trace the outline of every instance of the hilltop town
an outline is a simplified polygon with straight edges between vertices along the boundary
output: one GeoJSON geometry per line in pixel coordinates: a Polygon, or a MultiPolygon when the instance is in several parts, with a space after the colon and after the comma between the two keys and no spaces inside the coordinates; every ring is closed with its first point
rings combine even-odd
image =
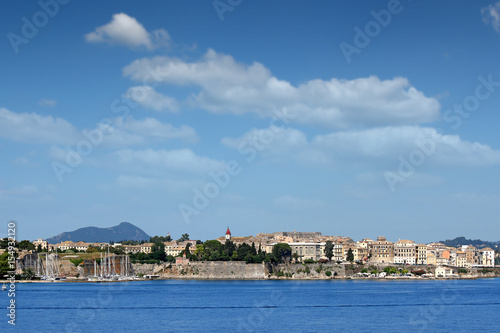
{"type": "MultiPolygon", "coordinates": [[[[98,277],[100,261],[104,252],[110,255],[109,263],[119,262],[122,267],[113,272],[124,271],[123,262],[127,266],[126,271],[141,275],[160,277],[185,276],[188,272],[192,275],[229,277],[236,271],[241,271],[242,278],[248,278],[249,265],[267,264],[273,265],[292,264],[302,265],[306,264],[333,265],[324,277],[335,276],[348,275],[344,267],[348,264],[351,270],[351,275],[379,277],[385,267],[392,267],[384,272],[410,275],[414,272],[422,272],[428,276],[451,277],[469,273],[473,270],[481,269],[485,272],[499,264],[499,249],[488,247],[479,248],[466,243],[453,248],[437,242],[427,244],[417,243],[411,240],[399,240],[392,242],[381,236],[374,240],[366,238],[356,241],[344,236],[328,236],[318,232],[288,232],[260,233],[255,236],[238,237],[232,235],[229,226],[224,235],[216,239],[203,242],[189,239],[189,235],[185,234],[175,242],[169,235],[151,237],[149,242],[126,241],[113,243],[95,243],[66,241],[50,245],[46,240],[40,239],[32,242],[22,241],[17,259],[17,274],[30,271],[34,277],[40,274],[40,267],[47,266],[48,254],[55,255],[62,262],[70,260],[74,265],[60,263],[61,275],[86,277],[91,276],[98,277]],[[205,266],[210,263],[211,268],[207,270],[205,266]]],[[[273,271],[273,267],[268,265],[264,270],[257,269],[254,277],[269,277],[273,271]]],[[[285,266],[288,271],[284,277],[302,277],[298,269],[293,274],[289,266],[285,266]]],[[[274,271],[279,277],[284,272],[276,266],[274,271]]],[[[7,250],[0,250],[0,256],[7,250]]]]}

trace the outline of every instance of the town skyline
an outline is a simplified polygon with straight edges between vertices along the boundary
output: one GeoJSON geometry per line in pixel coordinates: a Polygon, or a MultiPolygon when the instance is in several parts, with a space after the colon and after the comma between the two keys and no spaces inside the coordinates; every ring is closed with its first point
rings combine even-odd
{"type": "MultiPolygon", "coordinates": [[[[264,234],[289,233],[318,233],[322,236],[327,237],[332,237],[349,238],[356,242],[365,239],[375,239],[381,235],[377,235],[374,237],[367,237],[355,238],[348,235],[332,234],[325,234],[321,231],[306,231],[302,230],[300,231],[292,230],[286,231],[282,231],[266,232],[260,232],[244,235],[239,233],[237,237],[254,237],[260,234],[264,234]]],[[[451,237],[439,240],[436,239],[428,241],[421,241],[417,239],[397,237],[397,240],[411,240],[417,243],[426,243],[450,241],[455,240],[460,238],[464,238],[470,241],[479,241],[491,243],[498,243],[500,246],[500,240],[495,240],[475,239],[469,238],[465,235],[459,235],[461,236],[451,237]]],[[[144,233],[149,236],[142,241],[147,241],[152,237],[161,236],[159,237],[168,236],[175,240],[177,237],[169,232],[162,234],[156,234],[153,236],[142,229],[141,227],[129,222],[122,222],[118,225],[109,227],[100,228],[100,230],[108,230],[125,223],[130,224],[144,233]]],[[[89,226],[87,227],[82,227],[72,231],[67,231],[48,237],[38,237],[28,240],[32,241],[41,239],[45,240],[51,238],[55,238],[65,234],[69,234],[89,228],[96,228],[93,226],[89,226]]],[[[190,234],[190,239],[200,240],[204,241],[224,237],[220,234],[215,237],[199,237],[186,232],[179,234],[179,238],[186,234],[190,234]]],[[[86,242],[89,240],[79,239],[75,239],[74,242],[86,242]]],[[[125,241],[129,241],[134,239],[119,239],[114,242],[125,241]]],[[[231,226],[227,225],[227,230],[229,230],[231,226]]],[[[396,240],[391,238],[387,237],[390,240],[396,240]]],[[[97,231],[93,230],[93,234],[97,231]]]]}

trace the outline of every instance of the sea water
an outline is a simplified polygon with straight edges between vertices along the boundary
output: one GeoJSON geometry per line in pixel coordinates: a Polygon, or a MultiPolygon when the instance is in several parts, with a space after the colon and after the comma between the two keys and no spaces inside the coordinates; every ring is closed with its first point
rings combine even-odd
{"type": "Polygon", "coordinates": [[[15,301],[15,326],[8,323],[8,306],[11,298],[6,291],[0,292],[0,303],[2,310],[0,332],[221,332],[444,332],[499,331],[498,317],[500,313],[500,278],[471,280],[426,280],[422,281],[348,280],[304,281],[278,280],[244,281],[175,280],[141,281],[114,283],[30,283],[16,284],[15,301]]]}

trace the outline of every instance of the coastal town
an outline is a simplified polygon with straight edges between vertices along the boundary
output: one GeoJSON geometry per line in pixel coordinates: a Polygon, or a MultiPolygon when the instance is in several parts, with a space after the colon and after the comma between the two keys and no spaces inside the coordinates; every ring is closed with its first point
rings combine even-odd
{"type": "MultiPolygon", "coordinates": [[[[260,233],[255,236],[233,236],[228,226],[224,235],[214,240],[203,241],[190,239],[186,233],[177,241],[172,240],[169,234],[165,237],[154,236],[148,241],[99,242],[69,241],[52,244],[42,238],[29,243],[22,241],[24,249],[16,249],[16,274],[22,276],[29,272],[31,277],[58,280],[59,276],[85,278],[89,281],[102,280],[106,277],[115,279],[135,276],[153,278],[186,277],[187,273],[196,277],[231,278],[251,278],[282,277],[307,278],[314,275],[319,278],[342,277],[364,277],[411,276],[441,278],[457,277],[479,272],[494,273],[500,259],[498,245],[494,248],[474,246],[470,244],[461,244],[455,247],[436,242],[425,244],[403,239],[392,242],[383,236],[372,239],[366,238],[356,241],[344,236],[328,236],[318,232],[286,232],[260,233]],[[308,263],[319,267],[331,267],[320,274],[306,274],[299,269],[308,263]],[[248,275],[250,265],[257,265],[257,271],[248,275]],[[292,265],[300,267],[294,271],[290,269],[292,265]],[[243,270],[243,274],[234,273],[243,270]]],[[[0,255],[12,250],[0,249],[0,255]]]]}

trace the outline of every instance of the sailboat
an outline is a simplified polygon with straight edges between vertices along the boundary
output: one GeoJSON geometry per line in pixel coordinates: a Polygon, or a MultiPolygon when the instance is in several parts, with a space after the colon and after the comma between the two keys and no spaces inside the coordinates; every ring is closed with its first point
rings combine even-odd
{"type": "Polygon", "coordinates": [[[2,291],[7,289],[7,285],[4,283],[6,282],[4,282],[1,288],[2,291]]]}

